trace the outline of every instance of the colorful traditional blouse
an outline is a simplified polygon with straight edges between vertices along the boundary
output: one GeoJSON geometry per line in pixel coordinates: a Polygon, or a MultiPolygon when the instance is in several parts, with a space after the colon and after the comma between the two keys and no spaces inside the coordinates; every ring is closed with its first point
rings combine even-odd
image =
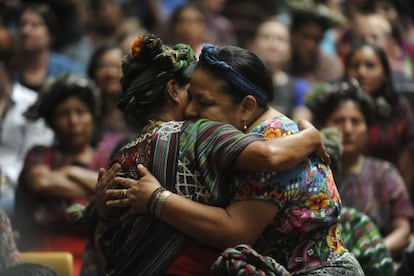
{"type": "Polygon", "coordinates": [[[370,217],[354,208],[347,207],[343,207],[341,211],[340,220],[340,224],[343,241],[349,251],[352,252],[359,262],[366,276],[390,276],[395,275],[393,260],[389,251],[384,242],[384,239],[375,223],[371,219],[370,217]]]}
{"type": "MultiPolygon", "coordinates": [[[[180,195],[193,200],[211,205],[224,206],[231,198],[230,190],[236,190],[228,184],[234,161],[244,148],[253,141],[261,139],[255,135],[244,135],[232,126],[201,119],[195,122],[152,122],[144,129],[142,133],[121,149],[113,161],[121,164],[122,174],[137,179],[138,175],[136,169],[137,164],[142,163],[154,174],[163,186],[180,195]]],[[[111,229],[109,226],[107,232],[110,239],[105,242],[109,247],[104,247],[108,264],[108,275],[156,275],[164,273],[185,247],[195,242],[172,227],[153,217],[147,216],[141,216],[121,225],[116,221],[111,229]]]]}
{"type": "Polygon", "coordinates": [[[342,174],[338,176],[337,181],[342,200],[344,205],[355,208],[371,217],[379,228],[383,236],[389,234],[392,228],[392,219],[396,217],[406,218],[410,218],[414,217],[414,210],[412,205],[404,182],[400,174],[394,165],[386,161],[369,157],[365,157],[361,172],[358,174],[342,174]]]}
{"type": "MultiPolygon", "coordinates": [[[[240,184],[240,188],[237,192],[235,199],[240,200],[258,199],[270,201],[278,206],[279,210],[277,215],[258,240],[254,247],[261,254],[271,256],[290,272],[303,272],[318,268],[329,262],[338,259],[346,250],[342,244],[337,223],[341,207],[341,201],[330,168],[317,157],[313,155],[306,160],[301,162],[293,169],[284,172],[274,173],[250,173],[239,176],[237,180],[240,184]]],[[[290,135],[299,131],[297,124],[285,116],[281,115],[263,122],[251,131],[255,133],[260,133],[267,139],[290,135]]]]}

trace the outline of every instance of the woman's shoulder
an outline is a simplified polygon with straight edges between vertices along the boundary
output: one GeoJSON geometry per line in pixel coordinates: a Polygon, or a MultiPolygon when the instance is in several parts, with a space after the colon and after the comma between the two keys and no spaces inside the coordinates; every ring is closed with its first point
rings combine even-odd
{"type": "Polygon", "coordinates": [[[37,145],[35,146],[34,146],[27,152],[25,160],[25,164],[24,168],[28,168],[37,164],[44,164],[51,165],[51,163],[53,163],[56,158],[56,156],[60,155],[60,154],[56,148],[52,146],[37,145]]]}
{"type": "Polygon", "coordinates": [[[391,171],[398,171],[397,167],[393,164],[387,160],[369,156],[365,156],[364,167],[364,171],[378,172],[391,171]]]}
{"type": "Polygon", "coordinates": [[[241,133],[242,132],[235,127],[233,125],[217,121],[213,121],[208,119],[201,118],[193,121],[187,121],[183,122],[182,129],[184,133],[188,133],[192,135],[197,135],[212,134],[216,132],[219,132],[223,134],[228,133],[236,133],[240,132],[241,133]]]}
{"type": "Polygon", "coordinates": [[[279,137],[293,134],[299,131],[298,125],[293,120],[282,114],[279,114],[275,116],[262,122],[256,127],[251,132],[260,132],[265,135],[265,138],[275,138],[279,137]]]}
{"type": "Polygon", "coordinates": [[[48,154],[52,154],[56,152],[57,150],[55,147],[51,146],[39,145],[35,145],[28,151],[27,155],[42,156],[48,154]]]}

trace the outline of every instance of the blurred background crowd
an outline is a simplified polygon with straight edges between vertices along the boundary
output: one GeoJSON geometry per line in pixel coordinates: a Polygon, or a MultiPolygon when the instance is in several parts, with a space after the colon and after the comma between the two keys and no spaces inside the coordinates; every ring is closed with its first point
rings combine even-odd
{"type": "MultiPolygon", "coordinates": [[[[80,213],[93,195],[99,167],[106,167],[111,154],[120,142],[138,132],[137,127],[117,108],[117,100],[121,89],[122,61],[137,35],[153,32],[167,44],[186,43],[193,48],[197,57],[204,44],[234,45],[249,49],[261,58],[273,74],[274,98],[271,106],[294,119],[307,119],[319,127],[336,126],[342,130],[342,174],[337,181],[344,205],[355,208],[368,215],[378,227],[395,262],[400,263],[410,240],[414,193],[414,1],[407,0],[111,0],[0,0],[0,207],[12,221],[14,239],[19,250],[69,250],[75,257],[75,272],[88,275],[80,259],[89,260],[84,251],[86,240],[80,213]],[[342,110],[333,102],[325,102],[315,97],[321,91],[335,91],[342,80],[350,80],[374,100],[374,111],[370,116],[360,110],[342,110]],[[361,156],[369,156],[384,162],[376,165],[362,161],[361,156]]],[[[0,269],[20,261],[14,254],[6,263],[0,262],[0,269]]],[[[10,256],[9,252],[1,252],[0,257],[10,256]]]]}

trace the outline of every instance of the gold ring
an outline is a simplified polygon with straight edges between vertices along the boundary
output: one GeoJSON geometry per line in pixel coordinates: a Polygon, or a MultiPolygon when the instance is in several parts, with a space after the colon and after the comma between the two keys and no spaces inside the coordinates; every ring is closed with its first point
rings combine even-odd
{"type": "Polygon", "coordinates": [[[122,192],[123,199],[124,198],[128,197],[127,196],[127,189],[123,189],[122,192]]]}

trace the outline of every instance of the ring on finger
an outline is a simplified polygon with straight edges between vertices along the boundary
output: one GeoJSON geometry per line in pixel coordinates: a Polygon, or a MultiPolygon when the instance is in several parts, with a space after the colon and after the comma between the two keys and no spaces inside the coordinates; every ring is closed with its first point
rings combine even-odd
{"type": "Polygon", "coordinates": [[[127,189],[123,189],[122,192],[122,197],[125,198],[127,197],[127,189]]]}

